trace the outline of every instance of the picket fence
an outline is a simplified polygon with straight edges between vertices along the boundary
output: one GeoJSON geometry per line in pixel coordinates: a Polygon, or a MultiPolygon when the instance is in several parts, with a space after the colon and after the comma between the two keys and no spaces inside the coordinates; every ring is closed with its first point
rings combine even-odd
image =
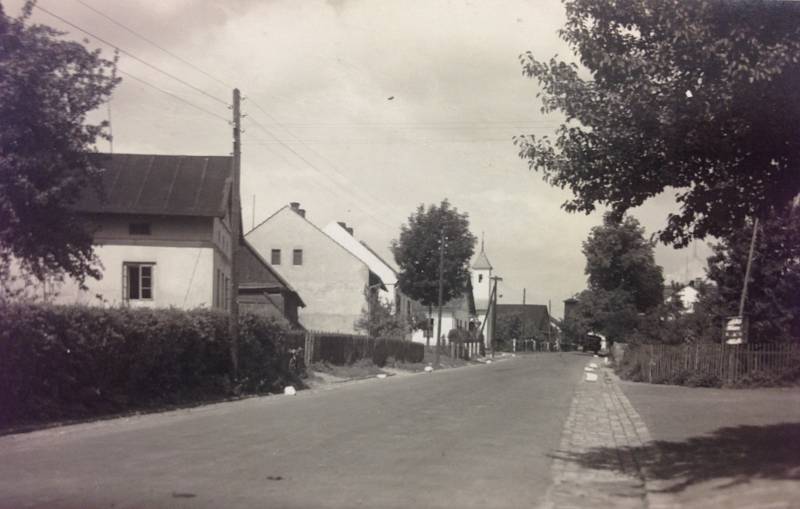
{"type": "Polygon", "coordinates": [[[735,383],[744,377],[755,373],[779,375],[800,363],[800,344],[753,344],[733,345],[709,343],[709,344],[663,345],[648,344],[642,345],[631,345],[624,350],[623,363],[630,366],[638,365],[645,380],[651,383],[665,380],[688,373],[710,374],[727,383],[735,383]]]}

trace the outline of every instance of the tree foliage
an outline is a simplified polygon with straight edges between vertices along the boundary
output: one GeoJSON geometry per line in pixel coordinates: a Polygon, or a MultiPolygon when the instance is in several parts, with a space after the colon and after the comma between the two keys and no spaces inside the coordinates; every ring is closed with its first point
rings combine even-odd
{"type": "Polygon", "coordinates": [[[34,2],[28,1],[18,19],[7,16],[0,4],[0,265],[6,273],[14,258],[24,271],[42,279],[49,276],[66,274],[83,283],[86,276],[100,277],[97,262],[93,254],[91,234],[71,207],[84,189],[100,183],[99,170],[92,165],[86,155],[99,137],[108,138],[106,121],[93,125],[86,122],[87,114],[108,100],[118,80],[115,74],[116,63],[102,58],[99,50],[89,51],[83,44],[59,39],[61,33],[46,26],[28,23],[34,2]]]}
{"type": "Polygon", "coordinates": [[[422,204],[408,219],[408,223],[401,226],[399,238],[394,240],[391,247],[400,271],[398,275],[398,283],[402,292],[426,306],[437,305],[438,299],[439,265],[441,240],[444,239],[443,290],[443,303],[463,294],[470,280],[469,263],[474,253],[476,238],[469,230],[468,214],[459,212],[445,199],[438,205],[429,205],[426,209],[422,204]]]}
{"type": "Polygon", "coordinates": [[[580,60],[582,67],[554,58],[543,62],[529,52],[520,56],[524,74],[540,82],[543,113],[559,112],[566,118],[554,137],[522,136],[515,138],[520,156],[554,185],[572,190],[574,197],[563,205],[569,211],[591,212],[601,204],[619,215],[666,190],[674,190],[680,210],[670,215],[659,236],[663,242],[683,246],[693,237],[724,236],[737,230],[750,217],[764,217],[776,206],[780,208],[800,192],[800,181],[797,177],[800,146],[800,6],[796,2],[740,0],[565,0],[567,20],[560,34],[580,60]]]}
{"type": "MultiPolygon", "coordinates": [[[[755,342],[800,341],[800,211],[788,207],[773,214],[759,223],[745,310],[750,322],[750,340],[755,342]]],[[[708,262],[708,278],[716,284],[716,291],[703,300],[720,317],[737,315],[743,283],[752,232],[752,223],[736,231],[732,235],[713,246],[713,253],[708,262]]]]}
{"type": "Polygon", "coordinates": [[[363,291],[367,305],[362,308],[361,314],[354,324],[355,328],[374,338],[385,339],[404,339],[414,330],[426,326],[427,318],[418,314],[415,306],[413,315],[394,311],[390,303],[380,298],[377,292],[371,291],[368,287],[363,291]]]}
{"type": "Polygon", "coordinates": [[[617,220],[613,214],[606,214],[602,225],[593,228],[588,238],[583,244],[583,253],[586,257],[586,270],[589,289],[598,292],[623,292],[629,296],[632,304],[638,312],[645,312],[661,303],[663,296],[663,269],[655,263],[653,243],[645,239],[644,230],[635,218],[628,216],[617,220]]]}

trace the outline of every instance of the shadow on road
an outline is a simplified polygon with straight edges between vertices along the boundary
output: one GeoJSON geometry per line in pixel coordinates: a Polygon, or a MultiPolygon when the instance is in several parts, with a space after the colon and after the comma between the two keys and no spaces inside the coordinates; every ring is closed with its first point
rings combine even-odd
{"type": "Polygon", "coordinates": [[[776,425],[727,427],[716,430],[713,434],[694,437],[681,442],[655,441],[643,447],[626,448],[621,451],[611,448],[595,448],[583,453],[561,453],[556,455],[559,459],[574,462],[585,468],[604,470],[620,470],[619,454],[629,452],[635,457],[646,479],[665,481],[669,487],[660,491],[678,493],[695,484],[716,479],[731,479],[716,489],[728,488],[757,479],[788,480],[800,480],[800,423],[781,423],[776,425]]]}

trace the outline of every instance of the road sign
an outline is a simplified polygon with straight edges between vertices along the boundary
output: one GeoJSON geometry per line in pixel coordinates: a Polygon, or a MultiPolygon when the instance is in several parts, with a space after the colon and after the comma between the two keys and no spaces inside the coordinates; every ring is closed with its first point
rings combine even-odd
{"type": "Polygon", "coordinates": [[[725,321],[724,334],[725,342],[732,345],[745,343],[747,338],[748,321],[746,317],[738,316],[734,316],[732,317],[727,317],[725,321]]]}

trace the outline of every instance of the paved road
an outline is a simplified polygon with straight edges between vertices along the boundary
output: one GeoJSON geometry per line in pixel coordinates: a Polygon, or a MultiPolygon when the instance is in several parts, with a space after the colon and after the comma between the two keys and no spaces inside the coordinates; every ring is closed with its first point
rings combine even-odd
{"type": "Polygon", "coordinates": [[[800,392],[799,388],[732,390],[681,387],[622,382],[621,387],[643,419],[655,444],[644,448],[642,466],[647,476],[664,496],[660,497],[661,506],[651,501],[650,507],[714,508],[721,507],[781,509],[800,507],[800,392]]]}
{"type": "Polygon", "coordinates": [[[0,508],[43,507],[56,508],[225,507],[345,508],[438,507],[532,507],[541,503],[552,480],[550,454],[557,448],[576,384],[587,357],[567,354],[537,354],[479,366],[342,385],[335,389],[300,393],[296,396],[257,398],[185,411],[98,423],[0,438],[0,508]]]}

